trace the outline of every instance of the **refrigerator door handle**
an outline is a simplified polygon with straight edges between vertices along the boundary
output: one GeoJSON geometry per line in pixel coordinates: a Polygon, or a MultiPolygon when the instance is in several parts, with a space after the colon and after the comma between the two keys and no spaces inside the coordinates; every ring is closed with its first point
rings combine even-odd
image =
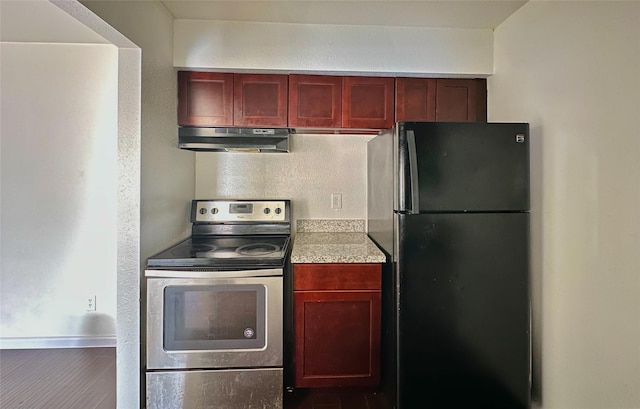
{"type": "Polygon", "coordinates": [[[408,130],[407,134],[409,178],[409,188],[410,192],[411,206],[410,210],[412,214],[417,214],[420,212],[419,199],[419,184],[417,164],[417,158],[415,134],[413,130],[408,130]]]}

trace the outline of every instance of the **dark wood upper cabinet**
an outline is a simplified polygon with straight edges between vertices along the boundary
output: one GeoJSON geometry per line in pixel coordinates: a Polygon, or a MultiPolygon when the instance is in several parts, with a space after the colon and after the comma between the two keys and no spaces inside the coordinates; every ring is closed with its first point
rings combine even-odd
{"type": "Polygon", "coordinates": [[[290,74],[289,79],[289,102],[288,123],[290,127],[342,128],[342,76],[306,75],[290,74]]]}
{"type": "Polygon", "coordinates": [[[178,125],[185,126],[283,127],[327,129],[336,132],[371,132],[369,130],[388,129],[397,121],[473,122],[487,122],[487,90],[486,79],[462,79],[408,78],[309,75],[293,74],[244,74],[186,71],[178,71],[178,125]]]}
{"type": "Polygon", "coordinates": [[[295,264],[294,269],[294,325],[295,339],[294,343],[295,379],[295,387],[317,387],[378,386],[380,379],[381,299],[381,264],[295,264]]]}
{"type": "Polygon", "coordinates": [[[436,121],[436,79],[428,78],[396,78],[396,85],[395,90],[396,94],[395,113],[396,121],[436,121]]]}
{"type": "Polygon", "coordinates": [[[353,77],[343,77],[342,128],[349,128],[374,129],[386,129],[391,127],[395,120],[394,116],[395,78],[389,77],[353,77]]]}
{"type": "Polygon", "coordinates": [[[189,71],[178,71],[178,124],[182,126],[233,126],[233,74],[229,73],[197,72],[189,71]]]}
{"type": "Polygon", "coordinates": [[[486,95],[486,79],[437,79],[436,102],[436,115],[435,120],[439,122],[487,122],[486,95]]]}
{"type": "Polygon", "coordinates": [[[234,126],[264,126],[287,127],[288,75],[270,74],[234,74],[234,126]]]}

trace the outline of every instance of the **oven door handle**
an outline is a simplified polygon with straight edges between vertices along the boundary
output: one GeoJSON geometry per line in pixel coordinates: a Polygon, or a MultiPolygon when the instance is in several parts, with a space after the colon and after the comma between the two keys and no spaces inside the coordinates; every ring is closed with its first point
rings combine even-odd
{"type": "Polygon", "coordinates": [[[283,276],[283,269],[258,269],[254,270],[226,271],[195,271],[191,270],[187,271],[181,270],[157,270],[149,269],[145,271],[145,277],[174,278],[233,278],[254,277],[283,276]]]}

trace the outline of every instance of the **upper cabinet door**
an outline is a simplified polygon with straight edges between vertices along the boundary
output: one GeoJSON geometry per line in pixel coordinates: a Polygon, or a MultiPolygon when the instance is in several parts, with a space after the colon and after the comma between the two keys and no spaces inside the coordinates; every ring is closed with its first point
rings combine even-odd
{"type": "Polygon", "coordinates": [[[436,79],[414,78],[396,78],[396,121],[436,121],[436,79]]]}
{"type": "Polygon", "coordinates": [[[306,75],[290,74],[289,79],[289,111],[288,115],[290,127],[340,128],[342,124],[342,77],[338,76],[306,75]]]}
{"type": "Polygon", "coordinates": [[[376,129],[386,129],[391,127],[394,122],[394,91],[395,79],[391,77],[343,77],[343,86],[342,127],[347,128],[376,129]]]}
{"type": "Polygon", "coordinates": [[[178,124],[182,126],[233,126],[233,74],[225,73],[178,71],[178,124]]]}
{"type": "Polygon", "coordinates": [[[463,79],[437,79],[436,107],[436,116],[435,120],[439,122],[487,122],[486,96],[486,80],[482,79],[475,79],[471,80],[463,79]]]}
{"type": "Polygon", "coordinates": [[[287,127],[287,119],[288,75],[264,74],[234,74],[234,126],[258,126],[287,127]]]}

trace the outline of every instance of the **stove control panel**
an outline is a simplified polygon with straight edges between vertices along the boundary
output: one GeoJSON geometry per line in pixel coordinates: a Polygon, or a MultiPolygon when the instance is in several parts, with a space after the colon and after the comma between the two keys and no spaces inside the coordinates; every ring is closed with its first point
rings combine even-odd
{"type": "Polygon", "coordinates": [[[289,200],[264,200],[266,201],[240,200],[235,201],[229,200],[194,200],[192,204],[191,219],[192,223],[203,223],[244,222],[289,222],[289,200]]]}

